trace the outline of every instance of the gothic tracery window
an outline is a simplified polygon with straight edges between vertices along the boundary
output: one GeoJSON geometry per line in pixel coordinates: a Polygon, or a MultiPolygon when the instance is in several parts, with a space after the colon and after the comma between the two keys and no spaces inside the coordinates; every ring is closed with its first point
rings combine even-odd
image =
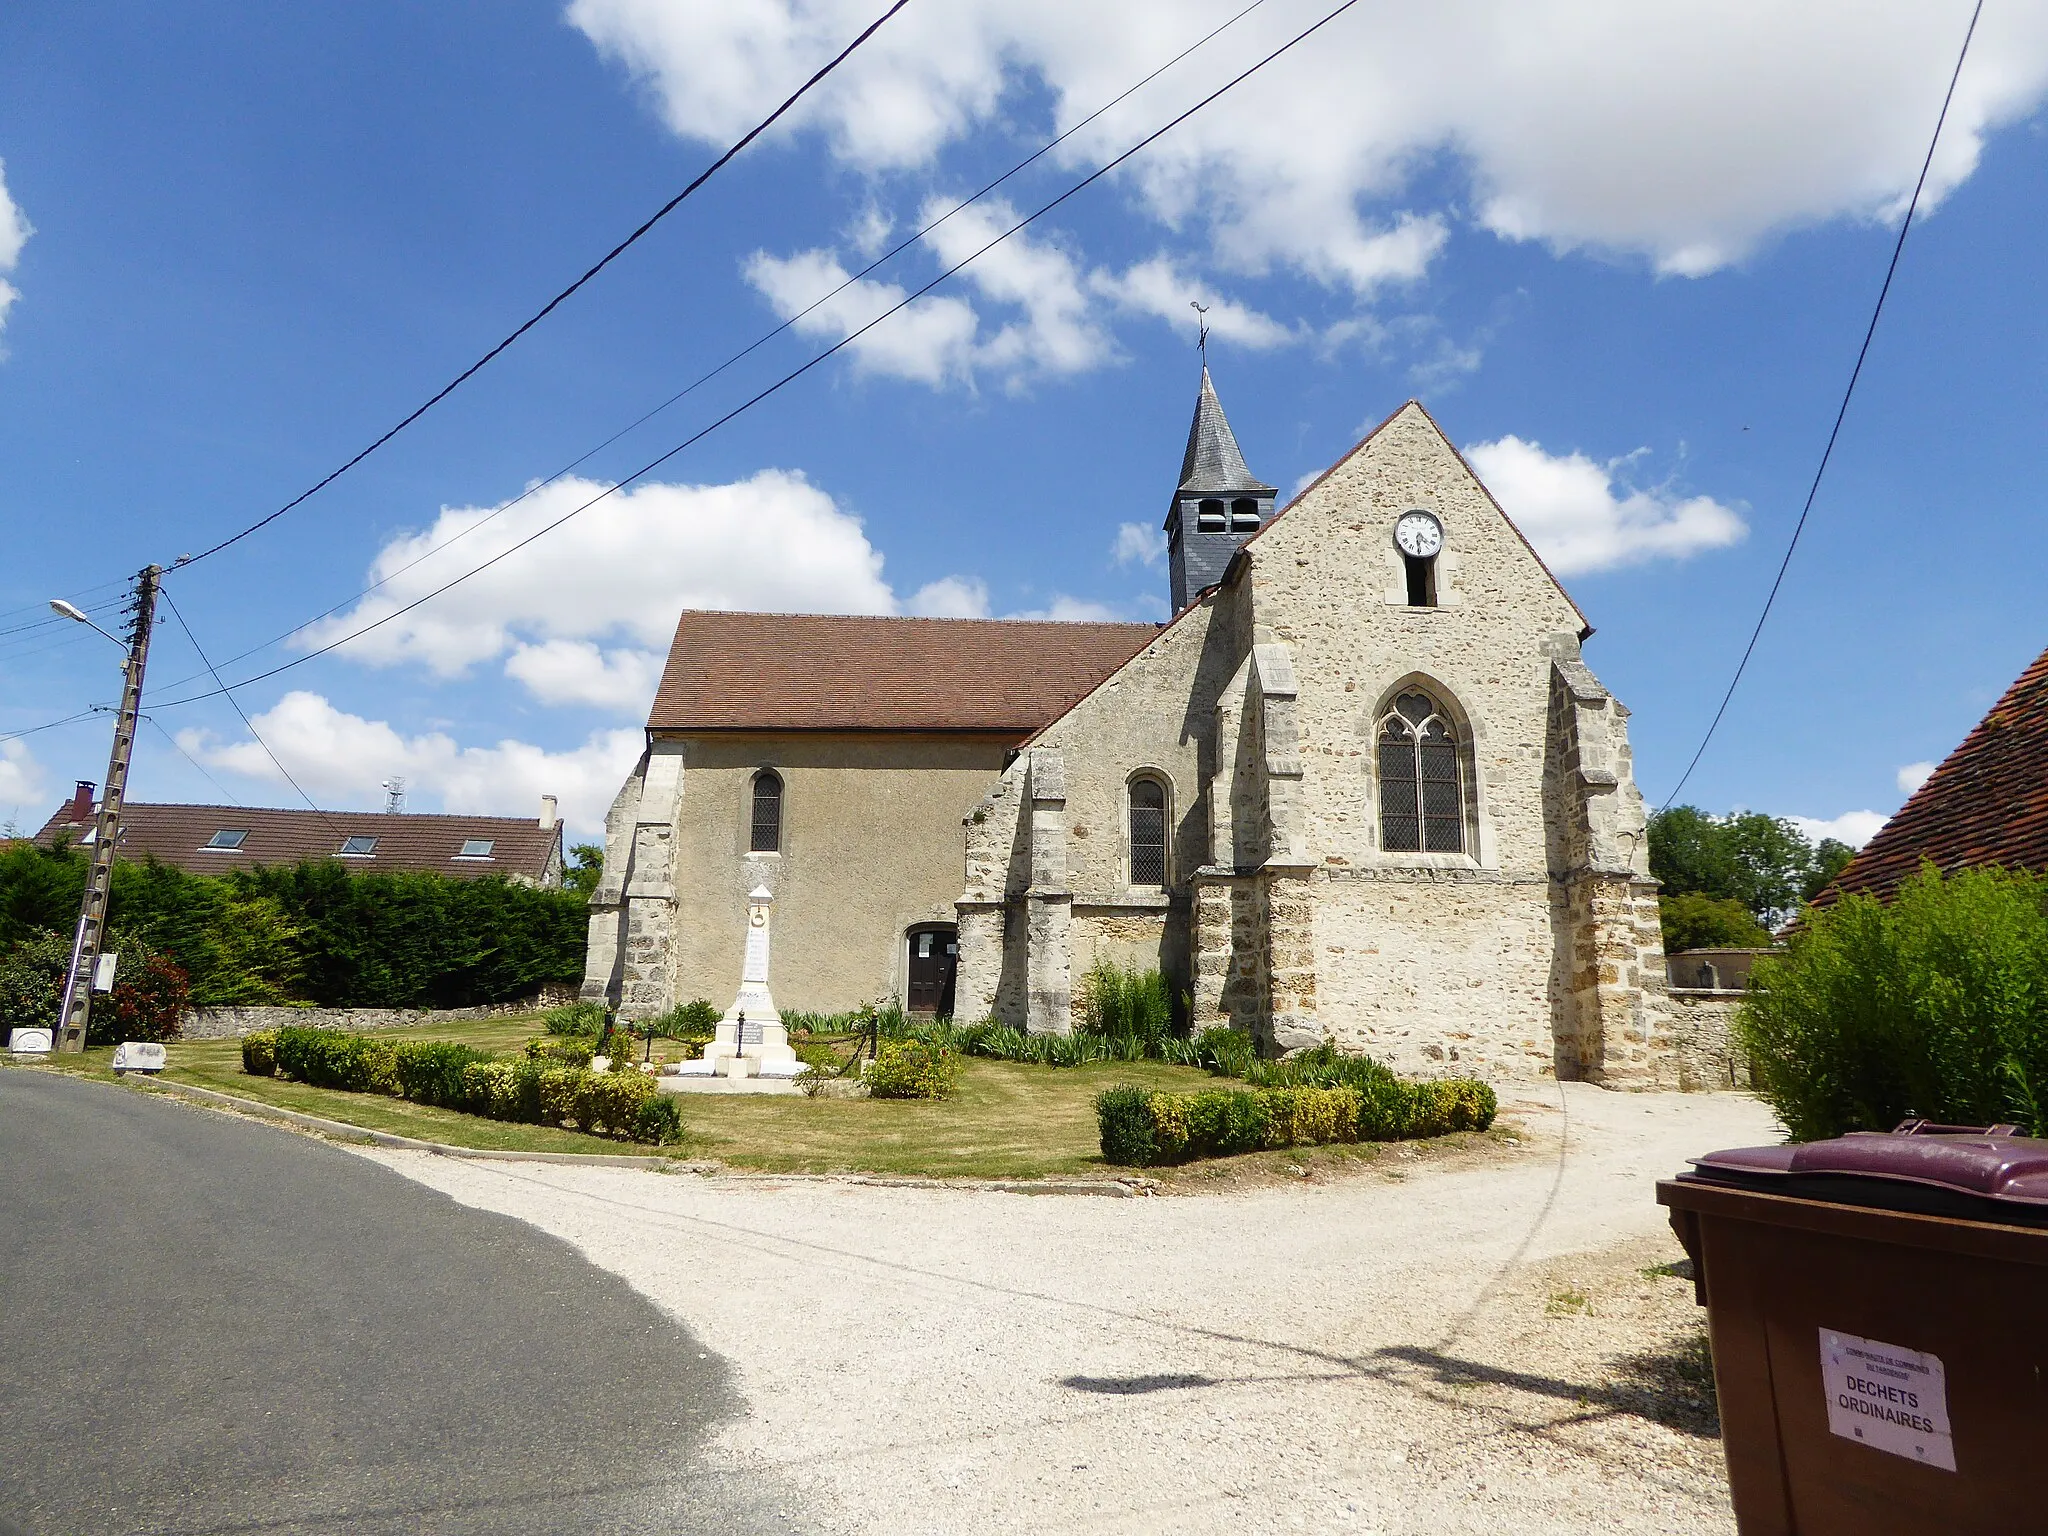
{"type": "Polygon", "coordinates": [[[1414,691],[1401,694],[1380,723],[1377,752],[1382,850],[1388,852],[1460,853],[1465,850],[1465,799],[1458,739],[1450,718],[1429,695],[1414,691]]]}

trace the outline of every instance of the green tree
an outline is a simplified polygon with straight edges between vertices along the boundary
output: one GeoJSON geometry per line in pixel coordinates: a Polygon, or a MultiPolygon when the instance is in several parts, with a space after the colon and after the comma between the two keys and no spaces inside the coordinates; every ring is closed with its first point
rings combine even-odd
{"type": "Polygon", "coordinates": [[[1778,928],[1836,876],[1854,853],[1845,844],[1826,838],[1817,848],[1791,822],[1752,811],[1716,817],[1688,805],[1668,808],[1649,817],[1651,871],[1662,883],[1663,898],[1692,895],[1739,903],[1765,928],[1778,928]]]}
{"type": "Polygon", "coordinates": [[[563,889],[578,895],[587,901],[595,891],[601,879],[604,854],[603,846],[598,844],[578,844],[570,849],[571,862],[563,877],[563,889]]]}
{"type": "Polygon", "coordinates": [[[1809,902],[1836,879],[1855,856],[1856,850],[1836,839],[1824,838],[1814,848],[1813,857],[1802,891],[1802,899],[1809,902]]]}
{"type": "Polygon", "coordinates": [[[0,1043],[13,1028],[56,1029],[63,987],[70,960],[71,939],[53,930],[23,936],[7,947],[0,959],[0,1043]]]}
{"type": "Polygon", "coordinates": [[[1739,874],[1723,824],[1693,805],[1680,805],[1655,812],[1647,819],[1651,873],[1661,882],[1665,896],[1696,894],[1718,899],[1738,899],[1739,874]]]}
{"type": "Polygon", "coordinates": [[[1660,914],[1664,947],[1667,953],[1704,948],[1763,948],[1771,944],[1771,936],[1740,901],[1694,893],[1660,897],[1660,914]]]}

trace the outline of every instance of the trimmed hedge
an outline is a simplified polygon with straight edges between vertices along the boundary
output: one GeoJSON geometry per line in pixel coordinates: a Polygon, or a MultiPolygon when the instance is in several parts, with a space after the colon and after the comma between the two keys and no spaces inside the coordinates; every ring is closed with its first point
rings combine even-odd
{"type": "Polygon", "coordinates": [[[464,1044],[442,1041],[390,1042],[332,1030],[291,1026],[243,1038],[243,1071],[260,1076],[278,1075],[317,1087],[383,1094],[499,1120],[576,1128],[595,1135],[666,1145],[682,1139],[681,1115],[675,1101],[659,1094],[653,1077],[636,1071],[597,1073],[588,1070],[589,1046],[584,1042],[580,1065],[544,1059],[546,1054],[575,1054],[571,1041],[550,1040],[516,1058],[495,1058],[464,1044]]]}
{"type": "Polygon", "coordinates": [[[1102,1152],[1107,1162],[1124,1166],[1151,1166],[1276,1148],[1441,1135],[1451,1131],[1485,1129],[1495,1117],[1495,1098],[1489,1086],[1470,1079],[1405,1082],[1388,1074],[1399,1095],[1370,1095],[1351,1085],[1208,1089],[1186,1094],[1156,1093],[1125,1084],[1103,1091],[1096,1100],[1102,1152]]]}
{"type": "Polygon", "coordinates": [[[242,1069],[246,1074],[267,1077],[273,1076],[275,1071],[275,1033],[268,1031],[259,1031],[243,1036],[241,1043],[242,1069]]]}
{"type": "Polygon", "coordinates": [[[596,1052],[596,1042],[590,1038],[548,1038],[531,1040],[525,1046],[524,1053],[527,1058],[549,1064],[588,1068],[596,1052]]]}

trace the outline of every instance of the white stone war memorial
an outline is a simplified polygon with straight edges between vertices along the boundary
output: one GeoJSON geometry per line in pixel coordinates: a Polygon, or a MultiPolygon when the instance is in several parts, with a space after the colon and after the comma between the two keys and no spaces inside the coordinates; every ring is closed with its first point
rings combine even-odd
{"type": "Polygon", "coordinates": [[[1078,980],[1097,961],[1162,971],[1201,1027],[1230,1022],[1278,1052],[1329,1037],[1411,1072],[1469,1071],[1504,1081],[1550,1075],[1620,1085],[1676,1084],[1658,921],[1624,709],[1583,659],[1588,621],[1419,403],[1409,402],[1277,512],[1274,489],[1251,475],[1205,368],[1180,474],[1165,515],[1173,619],[1159,626],[685,612],[648,723],[648,746],[608,815],[602,880],[593,897],[585,993],[636,1019],[728,988],[767,892],[779,931],[777,988],[787,1006],[831,1011],[894,995],[912,1010],[1058,1032],[1073,1028],[1078,980]]]}
{"type": "Polygon", "coordinates": [[[769,987],[772,892],[757,886],[748,896],[741,985],[735,999],[717,1025],[715,1037],[699,1058],[681,1063],[666,1085],[674,1092],[715,1086],[728,1091],[757,1091],[785,1086],[808,1070],[796,1058],[769,987]]]}

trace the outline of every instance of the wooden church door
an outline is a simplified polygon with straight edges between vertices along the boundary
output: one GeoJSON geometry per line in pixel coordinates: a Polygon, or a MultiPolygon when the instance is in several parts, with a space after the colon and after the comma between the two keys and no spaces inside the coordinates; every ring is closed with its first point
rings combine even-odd
{"type": "Polygon", "coordinates": [[[954,1006],[958,948],[957,929],[951,925],[935,925],[912,930],[908,936],[908,988],[907,1007],[910,1012],[951,1016],[954,1006]]]}

